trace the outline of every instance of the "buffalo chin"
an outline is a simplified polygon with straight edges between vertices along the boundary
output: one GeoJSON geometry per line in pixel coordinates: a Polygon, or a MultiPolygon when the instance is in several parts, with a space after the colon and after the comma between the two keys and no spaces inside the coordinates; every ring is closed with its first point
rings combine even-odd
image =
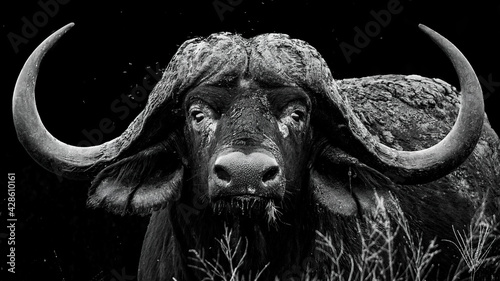
{"type": "Polygon", "coordinates": [[[263,220],[269,224],[274,225],[279,219],[280,212],[277,207],[275,198],[264,197],[252,195],[237,195],[233,196],[227,196],[219,198],[213,201],[212,205],[214,213],[217,215],[239,220],[241,219],[245,220],[249,219],[256,222],[260,222],[263,220]]]}

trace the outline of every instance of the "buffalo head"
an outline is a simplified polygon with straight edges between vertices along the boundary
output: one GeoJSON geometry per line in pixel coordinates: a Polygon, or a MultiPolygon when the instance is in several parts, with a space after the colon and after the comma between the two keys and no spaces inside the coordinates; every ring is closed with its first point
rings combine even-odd
{"type": "Polygon", "coordinates": [[[35,84],[42,57],[73,24],[68,24],[46,39],[30,56],[20,74],[14,91],[13,104],[14,120],[19,139],[31,156],[46,169],[71,178],[94,178],[88,203],[93,206],[105,206],[119,213],[151,210],[186,195],[196,195],[217,213],[266,214],[267,220],[273,220],[289,194],[296,194],[305,187],[311,187],[320,202],[330,202],[330,193],[335,190],[336,211],[348,213],[357,209],[342,180],[330,176],[333,171],[347,174],[346,167],[375,174],[401,184],[421,183],[441,177],[461,164],[475,146],[481,131],[484,113],[480,86],[471,67],[461,53],[447,40],[423,25],[422,30],[434,40],[454,64],[460,81],[462,103],[458,119],[449,134],[435,146],[419,151],[398,151],[384,145],[371,135],[353,112],[351,106],[341,94],[326,64],[316,50],[306,43],[281,34],[265,34],[249,39],[226,33],[215,34],[203,39],[188,40],[179,49],[165,71],[162,79],[153,89],[146,107],[121,136],[100,145],[89,147],[74,147],[56,139],[43,127],[34,102],[35,84]],[[187,183],[193,188],[181,189],[187,183]]]}
{"type": "MultiPolygon", "coordinates": [[[[71,178],[92,180],[88,201],[91,207],[103,207],[117,213],[153,213],[144,244],[139,275],[149,279],[189,275],[186,263],[188,250],[199,246],[214,249],[213,235],[227,222],[247,238],[253,264],[245,265],[248,272],[270,259],[274,263],[271,275],[283,270],[292,263],[298,263],[314,251],[315,230],[321,229],[334,232],[340,246],[344,244],[354,253],[359,247],[358,233],[353,218],[365,211],[374,209],[376,194],[386,195],[389,190],[407,185],[401,193],[418,193],[419,184],[433,181],[449,173],[463,162],[473,150],[481,134],[484,115],[482,92],[478,80],[466,59],[449,41],[425,26],[420,27],[445,53],[454,65],[460,81],[461,103],[458,117],[451,131],[434,146],[418,151],[399,151],[383,144],[367,130],[333,78],[326,63],[315,49],[305,42],[280,34],[265,34],[247,39],[226,32],[189,40],[182,44],[165,70],[162,78],[154,88],[144,109],[120,136],[103,144],[89,147],[77,147],[63,143],[51,135],[42,124],[35,103],[35,86],[41,59],[58,39],[72,27],[71,23],[48,37],[29,57],[18,78],[13,96],[13,116],[18,138],[28,152],[40,165],[57,174],[71,178]],[[181,209],[186,206],[197,206],[200,216],[193,220],[183,221],[181,209]]],[[[426,192],[435,185],[428,184],[426,192]]]]}

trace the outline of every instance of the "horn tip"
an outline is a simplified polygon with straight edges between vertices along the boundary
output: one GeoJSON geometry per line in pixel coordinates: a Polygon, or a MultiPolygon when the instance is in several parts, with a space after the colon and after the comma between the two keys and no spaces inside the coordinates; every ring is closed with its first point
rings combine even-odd
{"type": "Polygon", "coordinates": [[[60,29],[64,32],[66,32],[74,26],[76,24],[73,22],[71,22],[67,24],[60,29]]]}
{"type": "Polygon", "coordinates": [[[432,33],[430,32],[435,32],[434,30],[425,25],[421,23],[419,23],[418,26],[420,30],[427,34],[432,33]]]}

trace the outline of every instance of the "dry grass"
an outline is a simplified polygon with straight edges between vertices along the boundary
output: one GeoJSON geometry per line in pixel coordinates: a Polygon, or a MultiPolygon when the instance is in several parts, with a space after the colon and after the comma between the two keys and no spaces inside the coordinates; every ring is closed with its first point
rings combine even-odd
{"type": "Polygon", "coordinates": [[[398,206],[391,206],[396,209],[389,212],[381,198],[373,215],[366,216],[363,222],[358,223],[358,232],[367,234],[361,236],[361,251],[359,257],[355,257],[344,251],[343,246],[335,248],[330,236],[318,232],[318,249],[330,258],[331,264],[330,273],[327,280],[337,280],[341,281],[348,280],[425,280],[433,267],[432,259],[439,251],[434,239],[427,245],[423,245],[421,237],[413,235],[409,227],[409,223],[398,206]],[[341,260],[349,260],[349,266],[341,265],[341,260]],[[351,269],[346,273],[346,268],[351,269]]]}
{"type": "Polygon", "coordinates": [[[217,280],[226,281],[241,281],[245,280],[252,281],[257,281],[269,264],[268,264],[254,275],[250,272],[246,276],[241,273],[240,269],[244,262],[247,256],[247,250],[248,244],[246,240],[243,246],[242,241],[241,238],[238,239],[235,246],[232,246],[233,234],[231,230],[226,227],[223,237],[218,240],[223,261],[220,260],[220,255],[217,259],[211,260],[205,259],[203,253],[193,249],[189,251],[194,255],[188,259],[190,259],[192,263],[188,266],[200,272],[205,276],[201,281],[213,281],[217,280]],[[222,264],[226,264],[226,266],[222,266],[222,264]],[[242,251],[242,246],[245,249],[242,251]]]}
{"type": "MultiPolygon", "coordinates": [[[[459,251],[461,255],[461,259],[459,264],[450,279],[451,281],[460,280],[465,275],[469,278],[464,280],[476,280],[476,275],[484,268],[488,268],[492,271],[490,280],[500,280],[500,256],[496,255],[492,256],[490,252],[496,241],[500,239],[500,222],[498,222],[496,216],[486,217],[484,213],[484,204],[472,221],[467,230],[459,231],[454,228],[455,237],[456,241],[447,241],[454,245],[459,251]],[[497,275],[497,279],[494,279],[493,273],[497,275]]],[[[482,279],[490,277],[488,276],[482,276],[482,279]]]]}
{"type": "MultiPolygon", "coordinates": [[[[420,235],[411,231],[409,224],[402,211],[397,205],[386,206],[383,199],[379,197],[377,207],[374,213],[358,223],[358,232],[367,234],[361,236],[361,250],[359,255],[353,256],[342,246],[338,246],[327,233],[317,233],[317,253],[326,256],[330,262],[326,277],[318,279],[312,270],[305,269],[300,280],[352,281],[385,280],[435,280],[433,259],[441,250],[435,240],[424,243],[420,235]]],[[[455,231],[456,240],[443,242],[453,244],[459,251],[461,255],[460,262],[452,268],[448,276],[447,281],[475,281],[478,275],[483,280],[499,280],[494,276],[500,275],[500,256],[491,256],[490,252],[495,242],[500,239],[500,226],[495,217],[485,217],[484,208],[481,208],[470,224],[467,231],[455,231]]],[[[204,280],[229,280],[233,281],[248,280],[258,280],[269,264],[253,275],[244,276],[240,271],[242,265],[247,257],[247,243],[242,243],[241,238],[237,242],[235,247],[231,247],[232,233],[227,227],[225,233],[219,241],[222,260],[226,267],[222,266],[219,259],[208,261],[204,258],[203,253],[191,249],[192,254],[190,267],[205,275],[204,280]]]]}

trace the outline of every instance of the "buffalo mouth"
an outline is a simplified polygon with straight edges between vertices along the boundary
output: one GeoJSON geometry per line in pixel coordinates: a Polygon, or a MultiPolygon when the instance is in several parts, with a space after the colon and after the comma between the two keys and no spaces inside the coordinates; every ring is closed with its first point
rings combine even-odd
{"type": "Polygon", "coordinates": [[[275,223],[281,213],[276,203],[281,201],[279,198],[266,196],[262,196],[250,194],[240,194],[242,195],[223,196],[215,198],[212,201],[213,212],[220,216],[226,216],[238,218],[250,218],[254,220],[259,220],[263,219],[270,223],[275,223]]]}

